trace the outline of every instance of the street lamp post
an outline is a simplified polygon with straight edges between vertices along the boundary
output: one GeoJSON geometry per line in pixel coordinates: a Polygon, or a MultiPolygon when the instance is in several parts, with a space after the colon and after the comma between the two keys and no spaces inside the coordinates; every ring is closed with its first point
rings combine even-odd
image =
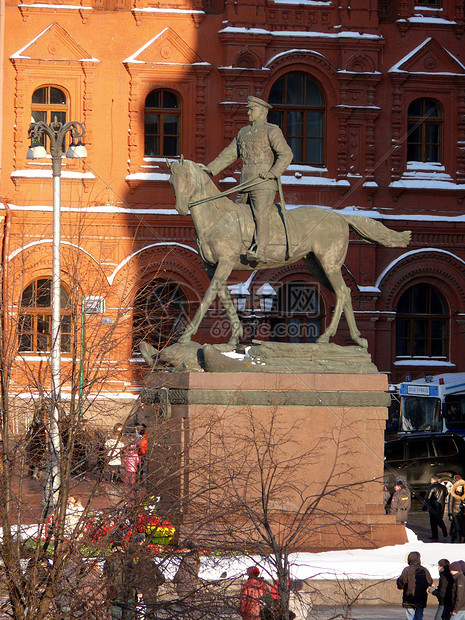
{"type": "Polygon", "coordinates": [[[31,123],[28,133],[31,143],[27,153],[27,159],[36,159],[46,157],[46,150],[43,144],[44,133],[50,141],[50,152],[52,160],[53,192],[53,252],[52,275],[52,306],[51,329],[51,413],[49,425],[50,451],[49,476],[45,486],[43,502],[45,511],[49,512],[52,506],[56,506],[59,488],[61,484],[60,467],[59,405],[61,394],[61,233],[61,167],[66,134],[71,133],[71,143],[66,152],[65,158],[83,158],[87,156],[87,151],[82,142],[85,132],[83,125],[75,121],[70,121],[63,124],[55,118],[49,126],[43,121],[31,123]]]}

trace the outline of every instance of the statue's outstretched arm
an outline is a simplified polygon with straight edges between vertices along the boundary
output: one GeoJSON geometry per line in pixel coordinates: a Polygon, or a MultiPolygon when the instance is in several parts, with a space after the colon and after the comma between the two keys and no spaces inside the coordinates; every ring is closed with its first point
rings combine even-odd
{"type": "Polygon", "coordinates": [[[236,138],[207,166],[210,170],[212,175],[215,176],[237,160],[239,156],[237,142],[236,138]]]}
{"type": "Polygon", "coordinates": [[[202,163],[198,162],[197,165],[204,171],[213,176],[210,167],[202,163]]]}

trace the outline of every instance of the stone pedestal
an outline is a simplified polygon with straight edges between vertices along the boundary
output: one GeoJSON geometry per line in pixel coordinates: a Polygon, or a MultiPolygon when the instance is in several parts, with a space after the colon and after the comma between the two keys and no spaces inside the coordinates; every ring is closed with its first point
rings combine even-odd
{"type": "MultiPolygon", "coordinates": [[[[142,397],[149,427],[149,443],[155,446],[149,463],[156,483],[153,490],[162,494],[162,510],[173,511],[177,505],[185,522],[189,512],[195,511],[198,526],[205,509],[215,522],[211,506],[224,504],[229,483],[239,502],[245,497],[258,516],[263,505],[262,494],[267,493],[266,509],[273,524],[282,535],[299,527],[292,551],[369,547],[406,543],[405,526],[396,525],[395,518],[384,514],[382,491],[384,459],[384,430],[389,400],[386,375],[377,374],[330,374],[222,373],[195,372],[173,373],[156,372],[148,375],[142,397]],[[266,487],[263,476],[273,468],[275,479],[266,487]]],[[[242,531],[247,529],[247,515],[237,508],[236,519],[243,519],[242,531]]]]}

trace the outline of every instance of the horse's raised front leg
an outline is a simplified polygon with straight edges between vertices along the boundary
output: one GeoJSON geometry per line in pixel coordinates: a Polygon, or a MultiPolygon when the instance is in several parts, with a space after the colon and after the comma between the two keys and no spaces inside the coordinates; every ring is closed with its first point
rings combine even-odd
{"type": "Polygon", "coordinates": [[[233,268],[233,264],[228,261],[220,261],[217,265],[209,286],[204,296],[194,317],[184,333],[178,340],[179,343],[184,344],[191,341],[191,337],[197,333],[199,326],[207,311],[224,286],[233,268]]]}
{"type": "Polygon", "coordinates": [[[321,343],[325,343],[329,342],[329,338],[335,335],[339,324],[342,313],[344,311],[350,334],[354,342],[363,348],[368,349],[368,343],[366,339],[362,338],[360,332],[357,327],[353,310],[350,290],[346,285],[343,279],[340,269],[332,272],[325,271],[326,274],[334,290],[336,297],[336,304],[330,324],[323,334],[320,337],[317,342],[321,343]]]}
{"type": "Polygon", "coordinates": [[[243,334],[243,329],[230,295],[226,282],[219,292],[219,296],[230,322],[231,328],[231,337],[228,343],[231,347],[236,347],[239,343],[239,341],[243,334]]]}

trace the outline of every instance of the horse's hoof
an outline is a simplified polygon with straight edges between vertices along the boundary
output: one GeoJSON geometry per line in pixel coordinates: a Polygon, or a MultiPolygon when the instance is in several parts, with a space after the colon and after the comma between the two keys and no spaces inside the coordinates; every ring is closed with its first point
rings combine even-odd
{"type": "Polygon", "coordinates": [[[325,336],[324,334],[318,338],[316,342],[319,344],[325,344],[329,343],[329,336],[325,336]]]}
{"type": "Polygon", "coordinates": [[[189,336],[184,336],[186,335],[179,337],[177,344],[187,344],[191,343],[191,337],[189,336]]]}
{"type": "Polygon", "coordinates": [[[357,344],[362,348],[366,350],[368,349],[368,341],[364,338],[361,338],[357,339],[357,344]]]}

